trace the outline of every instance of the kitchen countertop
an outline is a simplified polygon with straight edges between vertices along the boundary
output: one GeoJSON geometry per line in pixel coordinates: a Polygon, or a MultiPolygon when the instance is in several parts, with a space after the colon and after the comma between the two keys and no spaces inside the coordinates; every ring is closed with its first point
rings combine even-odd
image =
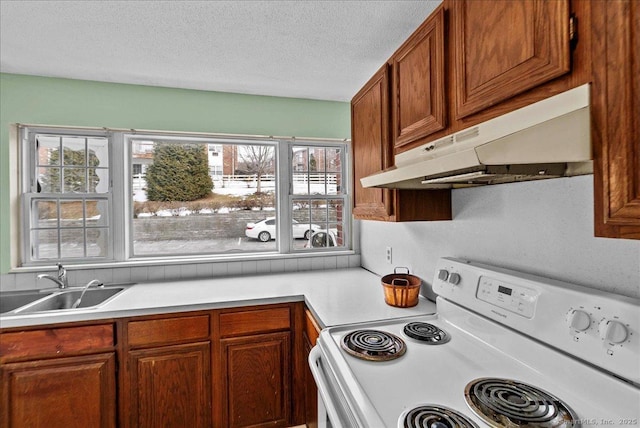
{"type": "Polygon", "coordinates": [[[106,319],[145,315],[300,301],[305,301],[323,328],[331,326],[426,314],[435,312],[435,304],[421,296],[417,306],[410,308],[398,308],[387,305],[384,301],[384,295],[379,276],[361,268],[269,274],[203,279],[140,283],[133,285],[100,307],[23,315],[7,316],[0,317],[0,328],[20,327],[68,322],[106,319]]]}

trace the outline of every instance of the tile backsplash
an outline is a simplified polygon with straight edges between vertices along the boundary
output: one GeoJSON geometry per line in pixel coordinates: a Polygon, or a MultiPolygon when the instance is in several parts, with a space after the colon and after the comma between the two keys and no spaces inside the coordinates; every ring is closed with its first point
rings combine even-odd
{"type": "MultiPolygon", "coordinates": [[[[258,260],[219,262],[209,262],[108,268],[76,269],[71,268],[67,272],[70,286],[81,286],[93,279],[98,279],[105,283],[152,282],[197,279],[230,276],[252,275],[266,273],[294,272],[312,270],[324,270],[360,267],[360,254],[346,254],[344,255],[334,255],[267,260],[258,260]]],[[[0,275],[0,291],[11,291],[53,287],[53,282],[46,280],[37,281],[37,275],[44,272],[26,272],[24,273],[12,273],[0,275]]],[[[53,269],[48,273],[56,274],[53,269]]]]}

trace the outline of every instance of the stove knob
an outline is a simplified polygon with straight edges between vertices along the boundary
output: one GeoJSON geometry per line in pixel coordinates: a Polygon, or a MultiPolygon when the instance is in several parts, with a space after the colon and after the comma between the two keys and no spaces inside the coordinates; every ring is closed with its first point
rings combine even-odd
{"type": "Polygon", "coordinates": [[[568,314],[567,320],[570,327],[577,331],[584,331],[588,329],[591,323],[591,319],[589,314],[585,311],[572,309],[568,314]]]}
{"type": "Polygon", "coordinates": [[[459,274],[455,273],[451,273],[448,280],[450,284],[457,285],[460,283],[461,278],[459,274]]]}
{"type": "Polygon", "coordinates": [[[628,331],[626,326],[619,321],[603,319],[599,325],[599,332],[601,339],[605,340],[612,343],[617,344],[621,343],[625,341],[628,335],[628,331]]]}
{"type": "Polygon", "coordinates": [[[444,281],[446,281],[447,280],[449,276],[449,272],[448,271],[444,269],[440,269],[438,273],[438,279],[444,281]]]}

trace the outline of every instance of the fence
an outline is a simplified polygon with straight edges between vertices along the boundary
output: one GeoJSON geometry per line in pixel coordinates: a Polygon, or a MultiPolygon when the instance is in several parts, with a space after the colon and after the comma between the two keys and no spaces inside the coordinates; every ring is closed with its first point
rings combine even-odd
{"type": "MultiPolygon", "coordinates": [[[[305,173],[293,173],[293,179],[294,191],[302,187],[306,188],[309,185],[315,187],[327,185],[329,194],[335,192],[339,183],[337,174],[333,173],[313,173],[309,174],[305,173]]],[[[222,187],[244,186],[250,188],[257,187],[257,174],[237,175],[233,175],[217,175],[211,176],[215,186],[222,187]]],[[[132,190],[137,191],[143,190],[146,186],[146,179],[145,174],[134,174],[132,177],[132,190]]],[[[261,186],[266,189],[272,188],[275,189],[275,175],[271,174],[266,174],[261,177],[261,186]]]]}

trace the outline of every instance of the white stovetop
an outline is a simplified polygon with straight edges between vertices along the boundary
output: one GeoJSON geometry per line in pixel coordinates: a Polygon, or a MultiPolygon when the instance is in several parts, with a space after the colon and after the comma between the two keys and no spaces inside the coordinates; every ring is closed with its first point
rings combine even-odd
{"type": "Polygon", "coordinates": [[[448,302],[440,300],[437,314],[415,318],[411,320],[431,323],[451,335],[451,340],[441,345],[428,345],[407,337],[403,332],[403,326],[410,320],[395,320],[369,324],[362,328],[378,329],[396,335],[406,342],[407,352],[398,359],[382,362],[365,361],[346,354],[339,345],[345,334],[353,330],[355,326],[336,326],[323,331],[318,342],[334,372],[339,373],[337,380],[362,426],[393,428],[397,426],[398,418],[403,412],[424,404],[434,404],[448,407],[462,413],[482,427],[487,425],[469,409],[464,397],[465,386],[472,380],[485,377],[493,377],[511,379],[538,387],[562,400],[575,412],[583,427],[606,425],[620,426],[626,421],[637,421],[640,416],[640,390],[588,365],[579,363],[573,358],[513,332],[507,328],[448,302]]]}
{"type": "Polygon", "coordinates": [[[95,320],[153,314],[299,301],[305,301],[323,327],[435,313],[435,303],[421,297],[418,305],[412,308],[397,308],[387,305],[384,301],[383,289],[378,276],[363,268],[271,274],[135,284],[99,308],[60,311],[55,314],[46,313],[17,316],[0,317],[0,328],[18,327],[77,321],[95,320]]]}

